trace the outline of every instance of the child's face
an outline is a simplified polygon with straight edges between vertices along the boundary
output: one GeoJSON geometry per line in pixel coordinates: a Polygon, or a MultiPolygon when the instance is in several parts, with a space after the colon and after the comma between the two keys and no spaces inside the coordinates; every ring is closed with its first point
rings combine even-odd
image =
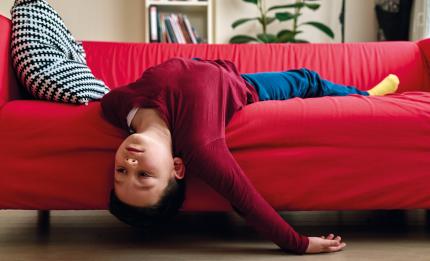
{"type": "Polygon", "coordinates": [[[127,204],[138,207],[148,207],[156,204],[159,200],[170,179],[175,177],[173,156],[170,148],[162,143],[149,137],[136,132],[126,138],[117,150],[115,158],[115,167],[114,186],[117,197],[122,201],[127,204]]]}

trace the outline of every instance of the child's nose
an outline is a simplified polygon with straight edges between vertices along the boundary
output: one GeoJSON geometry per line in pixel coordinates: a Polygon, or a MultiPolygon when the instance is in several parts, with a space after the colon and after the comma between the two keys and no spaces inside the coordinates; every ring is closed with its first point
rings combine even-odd
{"type": "Polygon", "coordinates": [[[135,159],[128,158],[127,161],[130,165],[136,165],[137,164],[137,160],[135,159]]]}

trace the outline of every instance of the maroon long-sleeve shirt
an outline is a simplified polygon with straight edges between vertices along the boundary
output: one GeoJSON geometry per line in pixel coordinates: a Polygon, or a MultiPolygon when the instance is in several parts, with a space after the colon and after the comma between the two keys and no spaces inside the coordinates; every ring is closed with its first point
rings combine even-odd
{"type": "Polygon", "coordinates": [[[180,58],[173,58],[161,64],[147,69],[139,80],[128,85],[114,89],[103,98],[101,102],[104,115],[113,124],[121,128],[128,129],[126,118],[131,109],[135,107],[154,108],[158,110],[170,129],[172,136],[173,152],[175,156],[181,157],[184,161],[188,175],[197,175],[228,200],[236,209],[241,216],[260,233],[278,245],[281,249],[301,254],[305,252],[309,243],[308,237],[300,235],[287,223],[286,223],[256,190],[237,163],[228,149],[225,139],[225,127],[236,112],[248,104],[259,100],[254,88],[243,79],[232,62],[223,60],[196,60],[180,58]]]}

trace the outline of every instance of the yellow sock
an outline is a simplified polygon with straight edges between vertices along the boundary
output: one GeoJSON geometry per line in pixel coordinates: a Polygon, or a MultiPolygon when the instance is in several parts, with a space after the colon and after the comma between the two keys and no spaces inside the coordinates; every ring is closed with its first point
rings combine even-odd
{"type": "Polygon", "coordinates": [[[394,74],[390,74],[383,80],[378,84],[368,91],[369,95],[372,96],[383,96],[387,94],[394,93],[395,93],[398,88],[398,86],[400,82],[399,78],[395,75],[394,74]]]}

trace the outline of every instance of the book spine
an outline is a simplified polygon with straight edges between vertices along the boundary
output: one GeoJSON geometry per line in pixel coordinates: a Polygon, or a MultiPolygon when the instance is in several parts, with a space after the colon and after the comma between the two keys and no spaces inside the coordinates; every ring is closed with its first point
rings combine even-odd
{"type": "Polygon", "coordinates": [[[149,17],[150,33],[150,42],[159,42],[160,39],[158,37],[158,22],[157,24],[158,11],[156,6],[150,6],[149,9],[150,13],[149,17]]]}
{"type": "Polygon", "coordinates": [[[179,23],[181,30],[182,31],[185,38],[186,43],[192,43],[192,41],[187,29],[184,22],[184,18],[182,14],[179,14],[178,17],[179,19],[179,23]]]}
{"type": "Polygon", "coordinates": [[[179,35],[175,26],[175,23],[173,18],[172,15],[169,15],[168,17],[170,26],[172,30],[172,32],[174,36],[175,41],[173,42],[177,43],[180,43],[180,40],[179,35]]]}
{"type": "Polygon", "coordinates": [[[157,16],[157,26],[158,38],[158,42],[163,42],[163,23],[161,17],[161,15],[158,11],[157,16]]]}
{"type": "Polygon", "coordinates": [[[194,36],[195,35],[197,43],[203,43],[203,39],[199,36],[195,28],[193,26],[192,28],[194,36]]]}
{"type": "Polygon", "coordinates": [[[178,42],[173,28],[171,22],[170,16],[166,16],[165,18],[166,30],[167,28],[168,35],[172,43],[176,43],[178,42]]]}
{"type": "Polygon", "coordinates": [[[186,41],[179,24],[178,18],[177,14],[172,14],[171,16],[173,21],[173,25],[176,33],[177,33],[178,42],[183,44],[187,42],[186,41]]]}
{"type": "Polygon", "coordinates": [[[160,31],[161,33],[160,38],[160,42],[168,42],[167,34],[166,29],[165,20],[165,16],[163,14],[159,14],[159,19],[160,29],[161,27],[160,31]]]}
{"type": "Polygon", "coordinates": [[[166,44],[167,43],[173,43],[173,39],[171,38],[169,33],[168,33],[166,24],[164,22],[165,27],[164,30],[165,28],[164,35],[166,44]]]}
{"type": "Polygon", "coordinates": [[[190,22],[187,16],[185,14],[184,16],[184,20],[187,30],[188,34],[189,34],[193,44],[198,43],[195,34],[194,36],[194,32],[190,22]]]}

